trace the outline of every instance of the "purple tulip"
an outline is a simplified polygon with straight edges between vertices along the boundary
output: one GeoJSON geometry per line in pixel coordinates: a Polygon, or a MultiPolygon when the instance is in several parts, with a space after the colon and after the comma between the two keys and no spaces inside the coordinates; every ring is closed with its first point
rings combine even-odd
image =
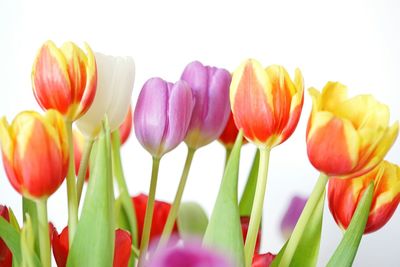
{"type": "Polygon", "coordinates": [[[135,133],[139,141],[146,150],[154,157],[159,158],[166,153],[172,150],[183,141],[186,136],[194,105],[194,99],[191,88],[185,81],[179,81],[174,84],[165,81],[160,78],[150,78],[144,85],[139,95],[134,114],[134,121],[135,133]]]}
{"type": "Polygon", "coordinates": [[[148,265],[146,264],[147,267],[176,267],[180,266],[189,267],[229,267],[234,266],[226,258],[212,250],[202,247],[200,243],[193,243],[189,244],[182,246],[167,247],[153,255],[150,260],[148,265]]]}
{"type": "Polygon", "coordinates": [[[299,196],[294,196],[291,201],[282,219],[280,227],[281,228],[281,232],[285,239],[288,239],[291,235],[295,227],[300,216],[307,201],[307,198],[306,198],[299,196]]]}
{"type": "Polygon", "coordinates": [[[229,117],[230,112],[229,91],[231,76],[227,70],[208,66],[203,66],[199,61],[194,61],[186,66],[180,79],[187,81],[192,89],[194,96],[196,100],[187,136],[185,141],[188,146],[195,149],[204,146],[217,139],[224,129],[229,117]]]}

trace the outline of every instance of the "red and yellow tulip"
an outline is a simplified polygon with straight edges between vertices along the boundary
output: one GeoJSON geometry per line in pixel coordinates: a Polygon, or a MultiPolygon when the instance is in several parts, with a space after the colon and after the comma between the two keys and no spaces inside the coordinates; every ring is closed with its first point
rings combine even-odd
{"type": "Polygon", "coordinates": [[[268,67],[264,69],[260,63],[252,59],[248,59],[233,74],[230,89],[230,97],[232,110],[235,122],[239,129],[242,128],[247,139],[259,146],[267,147],[271,148],[283,142],[292,134],[296,127],[299,120],[303,104],[304,89],[303,78],[299,69],[296,69],[294,82],[292,81],[288,73],[282,66],[274,65],[268,67]]]}
{"type": "Polygon", "coordinates": [[[54,110],[48,110],[43,116],[33,111],[25,111],[17,115],[10,125],[4,117],[0,121],[0,140],[5,170],[12,185],[18,192],[26,197],[33,198],[47,197],[54,193],[62,183],[66,176],[69,159],[66,131],[64,120],[60,113],[54,110]]]}
{"type": "Polygon", "coordinates": [[[33,64],[32,77],[33,92],[39,104],[44,110],[55,109],[65,116],[69,121],[74,121],[84,114],[90,106],[94,98],[96,90],[97,78],[96,62],[92,51],[88,45],[85,45],[87,53],[86,55],[78,46],[71,42],[66,42],[59,48],[51,41],[47,41],[40,49],[33,64]]]}
{"type": "Polygon", "coordinates": [[[367,223],[364,234],[376,231],[385,225],[394,213],[400,201],[400,168],[396,165],[383,160],[380,164],[371,171],[361,176],[350,179],[330,178],[328,188],[328,198],[330,211],[338,225],[343,229],[347,229],[350,222],[356,209],[358,202],[371,181],[375,184],[373,198],[367,223]]]}
{"type": "Polygon", "coordinates": [[[120,140],[122,146],[125,142],[126,142],[130,135],[132,129],[133,119],[132,112],[132,108],[130,105],[127,113],[123,122],[120,126],[119,128],[120,136],[120,140]]]}
{"type": "Polygon", "coordinates": [[[398,122],[389,127],[389,110],[387,106],[379,102],[369,95],[360,95],[352,98],[348,98],[347,93],[347,88],[343,85],[339,83],[328,82],[324,89],[320,92],[313,88],[309,89],[313,102],[313,106],[307,129],[307,150],[309,159],[315,168],[329,176],[354,177],[359,176],[369,171],[382,161],[384,157],[394,142],[398,134],[398,122]]]}

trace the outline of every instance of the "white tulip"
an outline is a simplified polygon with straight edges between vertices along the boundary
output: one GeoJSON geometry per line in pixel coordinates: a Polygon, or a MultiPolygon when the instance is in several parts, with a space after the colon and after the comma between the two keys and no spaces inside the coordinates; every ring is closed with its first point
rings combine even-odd
{"type": "Polygon", "coordinates": [[[95,53],[98,74],[96,94],[92,104],[86,113],[78,120],[76,122],[78,129],[88,138],[93,139],[97,137],[101,129],[101,123],[105,115],[107,115],[111,131],[116,130],[122,124],[130,106],[135,74],[135,67],[133,59],[130,57],[118,57],[110,56],[99,53],[95,53]]]}

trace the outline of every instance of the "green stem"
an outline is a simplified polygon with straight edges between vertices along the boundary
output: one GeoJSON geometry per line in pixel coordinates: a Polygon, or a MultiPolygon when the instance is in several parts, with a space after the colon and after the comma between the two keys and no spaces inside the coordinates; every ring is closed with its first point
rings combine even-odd
{"type": "Polygon", "coordinates": [[[232,152],[232,148],[226,148],[225,164],[224,166],[226,167],[227,164],[231,153],[232,152]]]}
{"type": "Polygon", "coordinates": [[[257,152],[255,154],[250,172],[241,198],[239,204],[240,215],[243,216],[250,216],[252,208],[255,192],[256,185],[257,181],[257,177],[260,159],[260,153],[258,149],[257,148],[257,152]]]}
{"type": "Polygon", "coordinates": [[[257,236],[260,225],[263,208],[264,198],[266,190],[268,172],[270,153],[270,149],[265,147],[266,148],[259,148],[260,152],[260,164],[257,181],[256,189],[251,214],[248,231],[247,235],[244,249],[245,255],[245,266],[250,267],[252,262],[256,241],[257,236]]]}
{"type": "Polygon", "coordinates": [[[172,205],[165,225],[158,245],[158,249],[165,245],[169,238],[171,234],[174,224],[176,220],[181,202],[182,197],[187,180],[190,168],[194,154],[196,150],[192,148],[188,147],[187,155],[184,167],[178,187],[174,200],[172,205]]]}
{"type": "Polygon", "coordinates": [[[141,264],[144,259],[145,259],[145,255],[148,247],[150,237],[150,233],[152,221],[154,205],[155,197],[157,182],[159,167],[160,159],[158,158],[153,157],[152,175],[151,178],[149,194],[148,199],[145,216],[143,229],[140,247],[140,256],[138,264],[138,266],[142,266],[141,264]]]}
{"type": "Polygon", "coordinates": [[[79,169],[77,181],[77,204],[79,208],[79,206],[81,198],[83,186],[89,164],[90,154],[94,143],[94,139],[87,138],[89,139],[86,139],[80,164],[79,169]]]}
{"type": "Polygon", "coordinates": [[[133,246],[137,247],[137,239],[138,235],[137,230],[137,222],[134,208],[128,189],[125,179],[121,160],[120,149],[120,138],[119,131],[115,131],[111,134],[112,142],[112,153],[113,171],[115,179],[117,183],[123,208],[128,220],[129,225],[132,238],[132,242],[133,246]]]}
{"type": "Polygon", "coordinates": [[[75,180],[74,154],[73,140],[72,125],[72,121],[66,121],[67,135],[68,139],[69,151],[69,161],[67,179],[67,186],[68,208],[68,218],[69,240],[69,246],[71,247],[73,239],[75,233],[78,220],[77,199],[75,180]]]}
{"type": "Polygon", "coordinates": [[[45,199],[41,199],[37,200],[36,205],[37,203],[38,220],[39,236],[40,256],[42,264],[43,267],[50,267],[51,265],[50,248],[50,243],[49,230],[47,212],[47,199],[43,198],[45,199]]]}
{"type": "Polygon", "coordinates": [[[296,250],[302,235],[308,223],[310,218],[318,203],[321,197],[324,193],[325,188],[328,181],[328,176],[322,173],[321,173],[315,186],[303,210],[290,238],[288,242],[284,253],[280,262],[279,267],[285,267],[290,265],[291,261],[296,250]]]}

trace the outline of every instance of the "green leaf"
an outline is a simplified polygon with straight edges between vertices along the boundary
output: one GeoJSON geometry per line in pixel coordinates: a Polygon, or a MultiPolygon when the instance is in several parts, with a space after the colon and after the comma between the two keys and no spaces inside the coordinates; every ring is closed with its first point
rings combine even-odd
{"type": "Polygon", "coordinates": [[[17,266],[21,266],[22,260],[21,250],[20,233],[8,222],[2,217],[0,217],[0,236],[11,251],[13,255],[13,259],[17,265],[17,266]]]}
{"type": "Polygon", "coordinates": [[[20,227],[15,215],[11,208],[9,208],[9,215],[10,223],[14,228],[15,230],[16,228],[17,232],[20,232],[20,227]]]}
{"type": "Polygon", "coordinates": [[[374,187],[373,181],[371,182],[365,191],[358,205],[350,223],[339,245],[330,259],[327,265],[328,267],[339,266],[352,266],[355,257],[365,229],[368,218],[371,205],[373,197],[374,187]]]}
{"type": "MultiPolygon", "coordinates": [[[[299,243],[291,261],[290,266],[316,266],[318,258],[320,244],[322,225],[323,214],[324,206],[325,194],[323,194],[318,202],[318,203],[309,220],[306,228],[302,235],[299,243]]],[[[274,267],[278,266],[286,248],[287,242],[286,242],[272,263],[270,267],[274,267]]]]}
{"type": "Polygon", "coordinates": [[[114,225],[114,202],[113,183],[111,167],[111,156],[110,133],[107,126],[103,126],[103,131],[97,142],[94,164],[91,165],[92,169],[87,191],[85,198],[81,216],[72,245],[67,262],[67,267],[88,266],[107,267],[113,264],[115,230],[114,225]]]}
{"type": "Polygon", "coordinates": [[[194,235],[198,236],[203,237],[207,227],[208,223],[208,218],[203,208],[198,204],[194,202],[187,202],[180,205],[179,213],[177,218],[177,222],[179,231],[183,238],[189,237],[194,235]]]}
{"type": "Polygon", "coordinates": [[[208,246],[216,247],[220,249],[232,258],[237,264],[237,266],[244,266],[244,250],[238,203],[238,176],[240,153],[242,141],[242,131],[240,131],[238,135],[224,172],[216,202],[213,209],[208,226],[205,233],[203,242],[208,246]]]}
{"type": "Polygon", "coordinates": [[[254,157],[252,165],[251,170],[247,179],[246,185],[244,190],[239,204],[240,214],[242,216],[250,216],[254,199],[254,198],[256,187],[258,172],[260,156],[260,153],[258,149],[257,149],[254,157]]]}
{"type": "MultiPolygon", "coordinates": [[[[32,226],[35,236],[38,237],[38,232],[39,234],[38,227],[38,219],[36,203],[33,201],[24,197],[22,198],[23,214],[23,219],[24,223],[26,220],[27,214],[29,215],[32,225],[32,226]]],[[[37,238],[35,240],[35,251],[39,256],[40,254],[39,239],[37,238]]]]}
{"type": "Polygon", "coordinates": [[[122,204],[121,196],[119,196],[115,201],[115,206],[114,206],[116,222],[116,228],[125,229],[123,230],[130,231],[129,222],[125,211],[122,204]]]}
{"type": "Polygon", "coordinates": [[[42,266],[40,261],[35,252],[35,233],[33,228],[32,221],[29,215],[30,214],[26,214],[23,229],[22,227],[20,238],[21,238],[20,242],[21,246],[22,262],[21,266],[24,267],[40,267],[42,266]]]}

